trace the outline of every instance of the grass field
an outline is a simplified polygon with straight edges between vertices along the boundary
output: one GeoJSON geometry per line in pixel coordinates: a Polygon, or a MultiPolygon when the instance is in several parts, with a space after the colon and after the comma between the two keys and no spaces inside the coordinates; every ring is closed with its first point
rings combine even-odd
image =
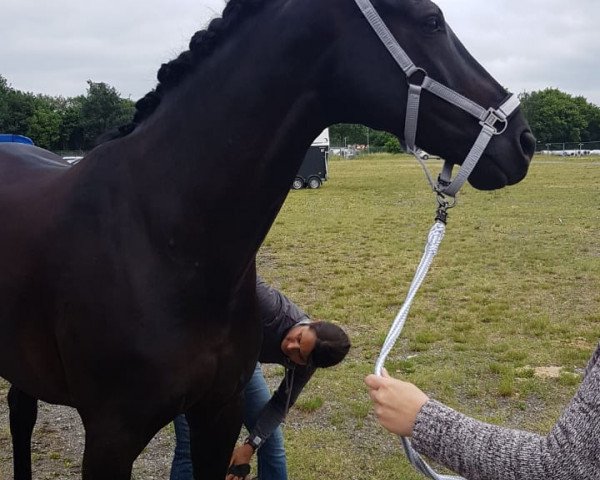
{"type": "MultiPolygon", "coordinates": [[[[600,158],[562,160],[554,157],[536,157],[526,180],[515,186],[493,192],[480,192],[466,186],[461,193],[458,206],[451,210],[446,236],[423,287],[417,296],[402,337],[386,365],[392,375],[414,382],[429,395],[481,420],[546,433],[576,389],[585,365],[600,337],[600,203],[598,199],[600,180],[600,158]],[[554,376],[541,376],[545,367],[561,367],[549,370],[554,376]]],[[[435,201],[416,162],[407,156],[378,156],[330,161],[330,180],[319,190],[292,191],[259,254],[259,272],[316,318],[331,320],[346,327],[354,344],[347,360],[339,367],[319,372],[302,395],[285,428],[291,480],[366,478],[405,479],[421,478],[407,466],[396,438],[384,431],[375,422],[363,382],[364,376],[371,372],[380,347],[410,283],[434,215],[435,201]]],[[[279,379],[279,370],[270,370],[274,382],[279,379]]]]}

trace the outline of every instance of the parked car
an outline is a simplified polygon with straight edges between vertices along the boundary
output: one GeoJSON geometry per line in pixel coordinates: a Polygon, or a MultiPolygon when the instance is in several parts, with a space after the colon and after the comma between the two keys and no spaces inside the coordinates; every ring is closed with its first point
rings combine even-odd
{"type": "Polygon", "coordinates": [[[77,163],[84,157],[82,156],[63,156],[65,157],[61,157],[65,160],[70,164],[72,165],[77,163]]]}
{"type": "Polygon", "coordinates": [[[417,155],[418,155],[420,159],[424,160],[435,159],[440,159],[442,158],[436,155],[433,155],[421,149],[417,149],[417,155]]]}
{"type": "Polygon", "coordinates": [[[28,137],[22,135],[12,134],[0,134],[0,142],[3,143],[19,143],[23,144],[34,145],[34,142],[28,137]]]}
{"type": "Polygon", "coordinates": [[[430,157],[428,153],[421,149],[417,148],[415,154],[422,160],[428,160],[430,157]]]}

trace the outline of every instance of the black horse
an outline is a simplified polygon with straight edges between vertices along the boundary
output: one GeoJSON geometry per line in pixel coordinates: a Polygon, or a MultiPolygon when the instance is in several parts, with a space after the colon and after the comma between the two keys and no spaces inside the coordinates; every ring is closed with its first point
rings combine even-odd
{"type": "MultiPolygon", "coordinates": [[[[256,362],[261,340],[255,305],[255,255],[279,210],[309,144],[324,127],[337,122],[361,123],[402,136],[407,99],[407,79],[378,39],[353,0],[229,0],[222,17],[192,37],[190,49],[158,71],[159,86],[138,102],[134,122],[89,153],[81,163],[69,168],[52,158],[36,162],[17,153],[0,151],[0,375],[13,384],[9,397],[16,479],[31,479],[30,442],[38,400],[76,407],[87,432],[82,474],[85,480],[129,480],[133,462],[155,433],[176,415],[186,411],[192,431],[192,455],[197,478],[222,480],[241,424],[240,396],[256,362]]],[[[432,78],[484,106],[499,106],[507,94],[470,55],[446,24],[440,10],[428,0],[374,0],[374,5],[400,44],[432,78]]],[[[469,114],[425,91],[422,96],[417,145],[458,164],[465,157],[481,127],[469,114]]],[[[504,134],[495,136],[469,179],[476,188],[492,189],[520,181],[527,171],[534,142],[521,112],[515,112],[504,134]]]]}

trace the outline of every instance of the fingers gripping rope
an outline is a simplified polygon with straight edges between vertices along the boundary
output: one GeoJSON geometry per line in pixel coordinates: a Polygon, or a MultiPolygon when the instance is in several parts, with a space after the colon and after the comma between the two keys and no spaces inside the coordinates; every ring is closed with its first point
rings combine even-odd
{"type": "MultiPolygon", "coordinates": [[[[425,250],[408,291],[406,298],[391,327],[376,363],[375,370],[375,374],[380,375],[384,366],[385,361],[397,340],[404,326],[413,300],[418,290],[426,276],[433,259],[437,253],[440,244],[444,236],[445,230],[445,224],[440,221],[436,221],[430,230],[425,250]]],[[[412,447],[409,440],[403,437],[399,437],[401,441],[408,459],[415,468],[417,470],[427,477],[434,480],[465,480],[461,478],[463,477],[443,475],[436,472],[428,465],[412,447]]]]}

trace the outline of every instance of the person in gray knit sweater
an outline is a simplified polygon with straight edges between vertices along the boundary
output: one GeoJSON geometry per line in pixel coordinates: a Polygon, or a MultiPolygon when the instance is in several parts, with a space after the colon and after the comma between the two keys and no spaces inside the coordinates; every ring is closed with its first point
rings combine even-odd
{"type": "Polygon", "coordinates": [[[586,369],[581,386],[548,435],[544,436],[518,430],[512,430],[478,421],[460,413],[430,398],[412,384],[391,378],[385,371],[382,377],[370,375],[365,379],[379,422],[390,431],[405,437],[411,437],[412,445],[416,450],[470,480],[600,480],[600,347],[599,343],[586,369]]]}

